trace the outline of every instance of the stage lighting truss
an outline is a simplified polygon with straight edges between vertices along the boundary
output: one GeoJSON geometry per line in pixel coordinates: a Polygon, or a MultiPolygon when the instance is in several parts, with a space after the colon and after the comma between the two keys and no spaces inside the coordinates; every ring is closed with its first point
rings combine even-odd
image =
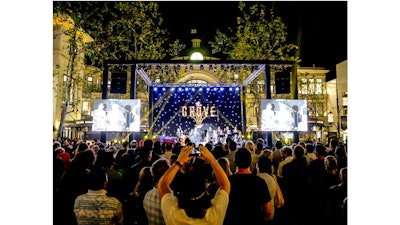
{"type": "Polygon", "coordinates": [[[295,62],[285,61],[276,62],[278,61],[242,61],[238,60],[234,61],[224,61],[226,62],[218,61],[184,61],[184,62],[176,60],[167,62],[163,61],[149,61],[130,61],[131,63],[127,61],[122,62],[118,61],[108,61],[109,66],[110,65],[136,66],[136,72],[144,81],[149,86],[181,86],[185,85],[196,86],[202,86],[235,87],[243,87],[249,84],[261,74],[266,71],[267,65],[269,68],[276,67],[278,68],[283,67],[292,67],[295,62]],[[197,83],[183,84],[171,83],[183,72],[187,73],[196,71],[201,72],[207,72],[215,74],[219,73],[223,77],[232,82],[230,83],[197,83]],[[161,74],[165,75],[167,79],[160,83],[160,78],[161,74]],[[240,77],[245,75],[244,81],[240,83],[240,77]]]}

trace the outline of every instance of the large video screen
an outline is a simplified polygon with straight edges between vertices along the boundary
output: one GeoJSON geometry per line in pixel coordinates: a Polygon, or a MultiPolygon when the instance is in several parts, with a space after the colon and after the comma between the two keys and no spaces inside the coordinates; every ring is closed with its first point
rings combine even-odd
{"type": "Polygon", "coordinates": [[[93,118],[92,131],[107,131],[124,132],[129,131],[136,132],[140,131],[140,99],[103,99],[99,100],[94,100],[94,109],[92,113],[93,118]]]}
{"type": "Polygon", "coordinates": [[[242,119],[240,95],[240,87],[197,87],[199,86],[181,87],[177,86],[175,87],[152,87],[151,89],[152,121],[152,133],[163,136],[179,137],[184,136],[189,138],[195,143],[205,142],[211,140],[216,142],[219,137],[236,134],[238,134],[242,126],[242,119]]]}
{"type": "Polygon", "coordinates": [[[262,118],[261,129],[263,131],[308,131],[307,105],[307,100],[280,99],[270,99],[266,100],[261,100],[261,120],[262,118]]]}

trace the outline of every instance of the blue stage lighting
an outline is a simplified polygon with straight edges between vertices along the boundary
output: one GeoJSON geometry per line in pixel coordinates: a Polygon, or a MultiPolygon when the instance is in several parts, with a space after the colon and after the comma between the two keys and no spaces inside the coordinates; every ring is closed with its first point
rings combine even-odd
{"type": "Polygon", "coordinates": [[[164,87],[161,89],[164,91],[167,89],[164,87]]]}
{"type": "Polygon", "coordinates": [[[157,91],[157,87],[154,87],[153,90],[156,91],[157,91]]]}

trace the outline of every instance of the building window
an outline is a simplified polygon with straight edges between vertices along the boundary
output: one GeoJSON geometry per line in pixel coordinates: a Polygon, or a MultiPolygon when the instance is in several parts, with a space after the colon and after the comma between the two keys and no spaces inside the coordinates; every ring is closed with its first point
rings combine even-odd
{"type": "Polygon", "coordinates": [[[90,115],[89,107],[89,103],[88,101],[84,101],[82,104],[82,115],[90,115]]]}
{"type": "Polygon", "coordinates": [[[313,79],[309,79],[308,81],[309,83],[308,88],[309,92],[307,93],[311,94],[315,94],[315,80],[313,79]]]}
{"type": "Polygon", "coordinates": [[[265,85],[264,81],[258,81],[257,84],[258,93],[263,93],[264,89],[264,83],[265,85]]]}
{"type": "Polygon", "coordinates": [[[323,94],[323,86],[322,79],[316,79],[316,87],[315,94],[323,94]]]}
{"type": "Polygon", "coordinates": [[[324,109],[323,111],[324,107],[324,104],[321,102],[317,102],[316,105],[316,114],[317,118],[319,116],[323,116],[324,114],[323,115],[324,109]]]}
{"type": "Polygon", "coordinates": [[[307,88],[307,79],[303,78],[302,78],[300,82],[300,87],[301,85],[300,89],[300,93],[302,94],[306,94],[308,93],[307,88]]]}

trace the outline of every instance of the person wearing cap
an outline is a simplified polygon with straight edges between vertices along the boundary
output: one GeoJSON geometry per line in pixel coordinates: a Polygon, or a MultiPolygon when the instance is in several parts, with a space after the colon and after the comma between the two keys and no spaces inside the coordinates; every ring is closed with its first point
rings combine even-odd
{"type": "Polygon", "coordinates": [[[226,174],[211,152],[205,146],[199,146],[200,155],[194,156],[190,154],[194,147],[189,145],[182,148],[178,158],[166,172],[159,181],[158,186],[162,212],[166,225],[175,224],[173,225],[186,224],[199,224],[222,225],[224,220],[229,201],[230,183],[226,174]],[[208,196],[206,189],[206,180],[204,174],[204,168],[207,164],[211,167],[215,175],[217,183],[220,187],[214,196],[208,196]],[[170,188],[170,184],[173,190],[173,194],[170,188]]]}

